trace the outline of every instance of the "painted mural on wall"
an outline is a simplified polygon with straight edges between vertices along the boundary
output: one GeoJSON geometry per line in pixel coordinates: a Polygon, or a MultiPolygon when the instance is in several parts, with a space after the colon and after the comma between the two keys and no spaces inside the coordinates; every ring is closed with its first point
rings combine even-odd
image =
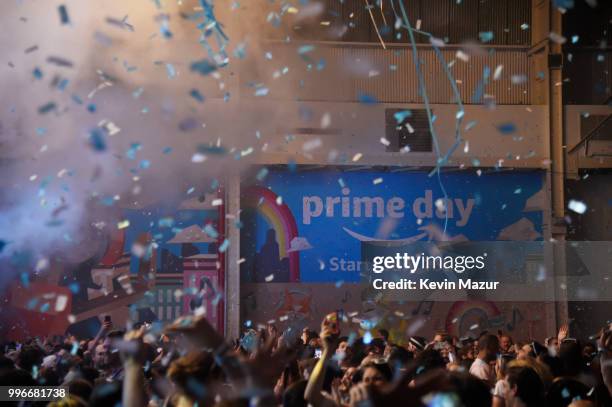
{"type": "Polygon", "coordinates": [[[395,333],[398,341],[412,330],[421,329],[428,333],[441,329],[462,337],[472,330],[512,331],[520,335],[535,327],[532,319],[543,320],[546,316],[544,304],[520,305],[514,310],[507,310],[508,304],[474,300],[454,303],[437,303],[422,301],[389,302],[359,284],[362,243],[379,240],[393,240],[402,242],[450,240],[455,241],[542,240],[543,211],[546,206],[543,171],[481,173],[472,171],[443,174],[441,180],[424,172],[336,171],[332,170],[290,171],[271,170],[262,182],[243,187],[241,220],[244,225],[241,232],[242,321],[268,321],[317,328],[320,320],[327,312],[337,309],[353,312],[357,317],[375,320],[395,333]]]}
{"type": "Polygon", "coordinates": [[[100,315],[110,315],[116,326],[123,326],[128,316],[134,321],[154,321],[167,322],[198,308],[206,314],[214,325],[218,324],[218,306],[222,290],[219,286],[220,255],[218,250],[220,234],[217,230],[219,208],[210,205],[214,195],[206,195],[204,200],[196,198],[185,201],[177,208],[166,208],[160,206],[123,210],[123,219],[109,236],[102,253],[77,264],[55,262],[49,272],[32,278],[23,278],[9,291],[11,308],[15,311],[14,318],[3,319],[2,329],[8,335],[37,335],[62,334],[66,331],[82,336],[94,336],[100,325],[100,315]]]}
{"type": "Polygon", "coordinates": [[[444,174],[441,179],[446,197],[436,176],[431,177],[425,172],[346,172],[323,170],[298,172],[271,171],[262,183],[245,188],[243,194],[241,219],[244,225],[241,235],[241,275],[244,282],[355,282],[359,280],[361,242],[375,240],[415,241],[420,240],[441,240],[444,229],[447,239],[478,241],[513,240],[537,240],[542,238],[542,213],[545,203],[542,172],[495,172],[479,174],[474,171],[444,174]]]}

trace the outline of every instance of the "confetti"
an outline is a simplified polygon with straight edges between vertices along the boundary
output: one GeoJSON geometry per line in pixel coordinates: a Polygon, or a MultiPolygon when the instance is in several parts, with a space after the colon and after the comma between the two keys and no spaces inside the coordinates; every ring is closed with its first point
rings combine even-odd
{"type": "Polygon", "coordinates": [[[501,78],[502,71],[503,69],[503,65],[498,65],[494,71],[493,80],[497,81],[498,80],[501,78]]]}
{"type": "Polygon", "coordinates": [[[221,244],[218,249],[220,253],[224,253],[229,248],[230,244],[230,243],[229,239],[226,238],[221,244]]]}
{"type": "Polygon", "coordinates": [[[550,32],[549,35],[549,39],[554,42],[560,44],[564,44],[567,40],[565,37],[559,34],[554,32],[550,32]]]}
{"type": "Polygon", "coordinates": [[[129,220],[124,220],[117,223],[117,229],[121,230],[124,229],[128,228],[130,225],[130,224],[129,220]]]}
{"type": "Polygon", "coordinates": [[[269,172],[267,168],[264,167],[260,169],[256,176],[256,179],[261,182],[262,181],[265,179],[269,172]]]}
{"type": "Polygon", "coordinates": [[[191,71],[199,73],[201,75],[206,76],[216,71],[218,67],[214,63],[207,59],[204,59],[199,61],[193,62],[190,67],[191,71]]]}
{"type": "Polygon", "coordinates": [[[106,150],[106,144],[104,132],[100,128],[96,128],[91,130],[88,138],[90,147],[95,151],[102,152],[106,150]]]}
{"type": "Polygon", "coordinates": [[[493,32],[489,31],[484,31],[486,32],[479,32],[479,38],[481,42],[485,43],[489,42],[493,40],[494,36],[493,32]]]}
{"type": "Polygon", "coordinates": [[[373,96],[372,95],[360,92],[358,95],[358,99],[360,103],[367,105],[373,105],[378,103],[378,100],[373,96]]]}
{"type": "Polygon", "coordinates": [[[62,5],[58,6],[58,11],[60,19],[61,24],[64,25],[70,24],[70,21],[67,8],[65,5],[62,5]]]}
{"type": "Polygon", "coordinates": [[[166,65],[167,75],[169,79],[174,79],[177,75],[177,73],[175,67],[170,63],[166,63],[166,65]]]}
{"type": "Polygon", "coordinates": [[[205,101],[205,97],[196,89],[194,88],[193,90],[192,88],[189,94],[192,98],[201,103],[202,103],[205,101]]]}
{"type": "Polygon", "coordinates": [[[394,117],[397,123],[400,124],[404,122],[407,118],[411,117],[411,111],[409,110],[402,110],[404,111],[399,111],[395,113],[394,112],[394,117]]]}
{"type": "Polygon", "coordinates": [[[61,67],[67,67],[65,68],[73,67],[73,62],[64,58],[59,57],[55,56],[50,56],[47,58],[47,62],[54,65],[61,67]]]}
{"type": "Polygon", "coordinates": [[[496,126],[499,132],[505,135],[512,134],[516,132],[516,127],[514,123],[503,123],[496,126]]]}
{"type": "Polygon", "coordinates": [[[579,214],[583,214],[587,211],[587,206],[584,202],[573,199],[569,201],[568,206],[569,209],[579,214]]]}
{"type": "Polygon", "coordinates": [[[57,106],[55,102],[49,102],[43,105],[38,108],[38,113],[41,114],[46,114],[50,112],[55,110],[57,106]]]}

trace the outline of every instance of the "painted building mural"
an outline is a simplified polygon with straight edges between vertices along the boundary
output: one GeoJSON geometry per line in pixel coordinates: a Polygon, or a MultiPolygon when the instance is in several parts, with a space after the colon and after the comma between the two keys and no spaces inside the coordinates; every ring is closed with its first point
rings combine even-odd
{"type": "Polygon", "coordinates": [[[48,272],[34,277],[25,276],[8,291],[8,307],[3,317],[2,330],[9,337],[16,335],[38,335],[61,334],[68,331],[84,337],[95,335],[100,326],[100,316],[110,315],[116,327],[123,327],[129,315],[132,321],[149,322],[167,322],[198,308],[216,325],[222,320],[221,305],[223,288],[219,277],[223,254],[219,249],[224,234],[219,231],[219,214],[224,207],[211,204],[217,194],[208,194],[203,197],[188,199],[174,209],[157,205],[123,211],[123,220],[111,232],[102,255],[98,255],[77,264],[54,261],[48,272]]]}
{"type": "Polygon", "coordinates": [[[453,241],[542,240],[546,195],[544,189],[544,173],[539,171],[489,171],[485,173],[470,171],[443,174],[440,179],[425,172],[342,171],[318,170],[294,172],[271,170],[263,181],[243,187],[241,220],[244,225],[241,234],[242,321],[276,321],[316,327],[326,312],[336,309],[378,321],[400,337],[417,328],[428,331],[443,330],[463,336],[471,330],[504,330],[527,334],[540,326],[547,316],[545,303],[499,303],[477,300],[452,303],[416,301],[391,302],[359,283],[362,243],[380,240],[403,242],[449,240],[453,241]]]}

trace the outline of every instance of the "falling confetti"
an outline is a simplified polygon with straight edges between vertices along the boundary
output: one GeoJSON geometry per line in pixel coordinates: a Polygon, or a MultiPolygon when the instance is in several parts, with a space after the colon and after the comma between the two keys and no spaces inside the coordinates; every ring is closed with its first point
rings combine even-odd
{"type": "Polygon", "coordinates": [[[587,206],[584,202],[573,199],[569,201],[568,206],[569,209],[579,214],[583,214],[587,211],[587,206]]]}

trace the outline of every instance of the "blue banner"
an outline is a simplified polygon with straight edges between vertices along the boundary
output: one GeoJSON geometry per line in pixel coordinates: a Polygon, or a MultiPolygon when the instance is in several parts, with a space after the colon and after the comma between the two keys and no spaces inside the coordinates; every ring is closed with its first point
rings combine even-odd
{"type": "Polygon", "coordinates": [[[283,282],[292,281],[315,282],[358,282],[361,265],[361,242],[387,240],[405,243],[420,241],[480,241],[513,240],[529,241],[542,239],[543,210],[547,201],[544,189],[544,171],[522,171],[481,173],[470,171],[442,174],[440,179],[425,172],[393,172],[316,170],[312,171],[270,171],[261,184],[243,188],[241,221],[244,225],[241,235],[242,278],[248,282],[283,282]]]}

